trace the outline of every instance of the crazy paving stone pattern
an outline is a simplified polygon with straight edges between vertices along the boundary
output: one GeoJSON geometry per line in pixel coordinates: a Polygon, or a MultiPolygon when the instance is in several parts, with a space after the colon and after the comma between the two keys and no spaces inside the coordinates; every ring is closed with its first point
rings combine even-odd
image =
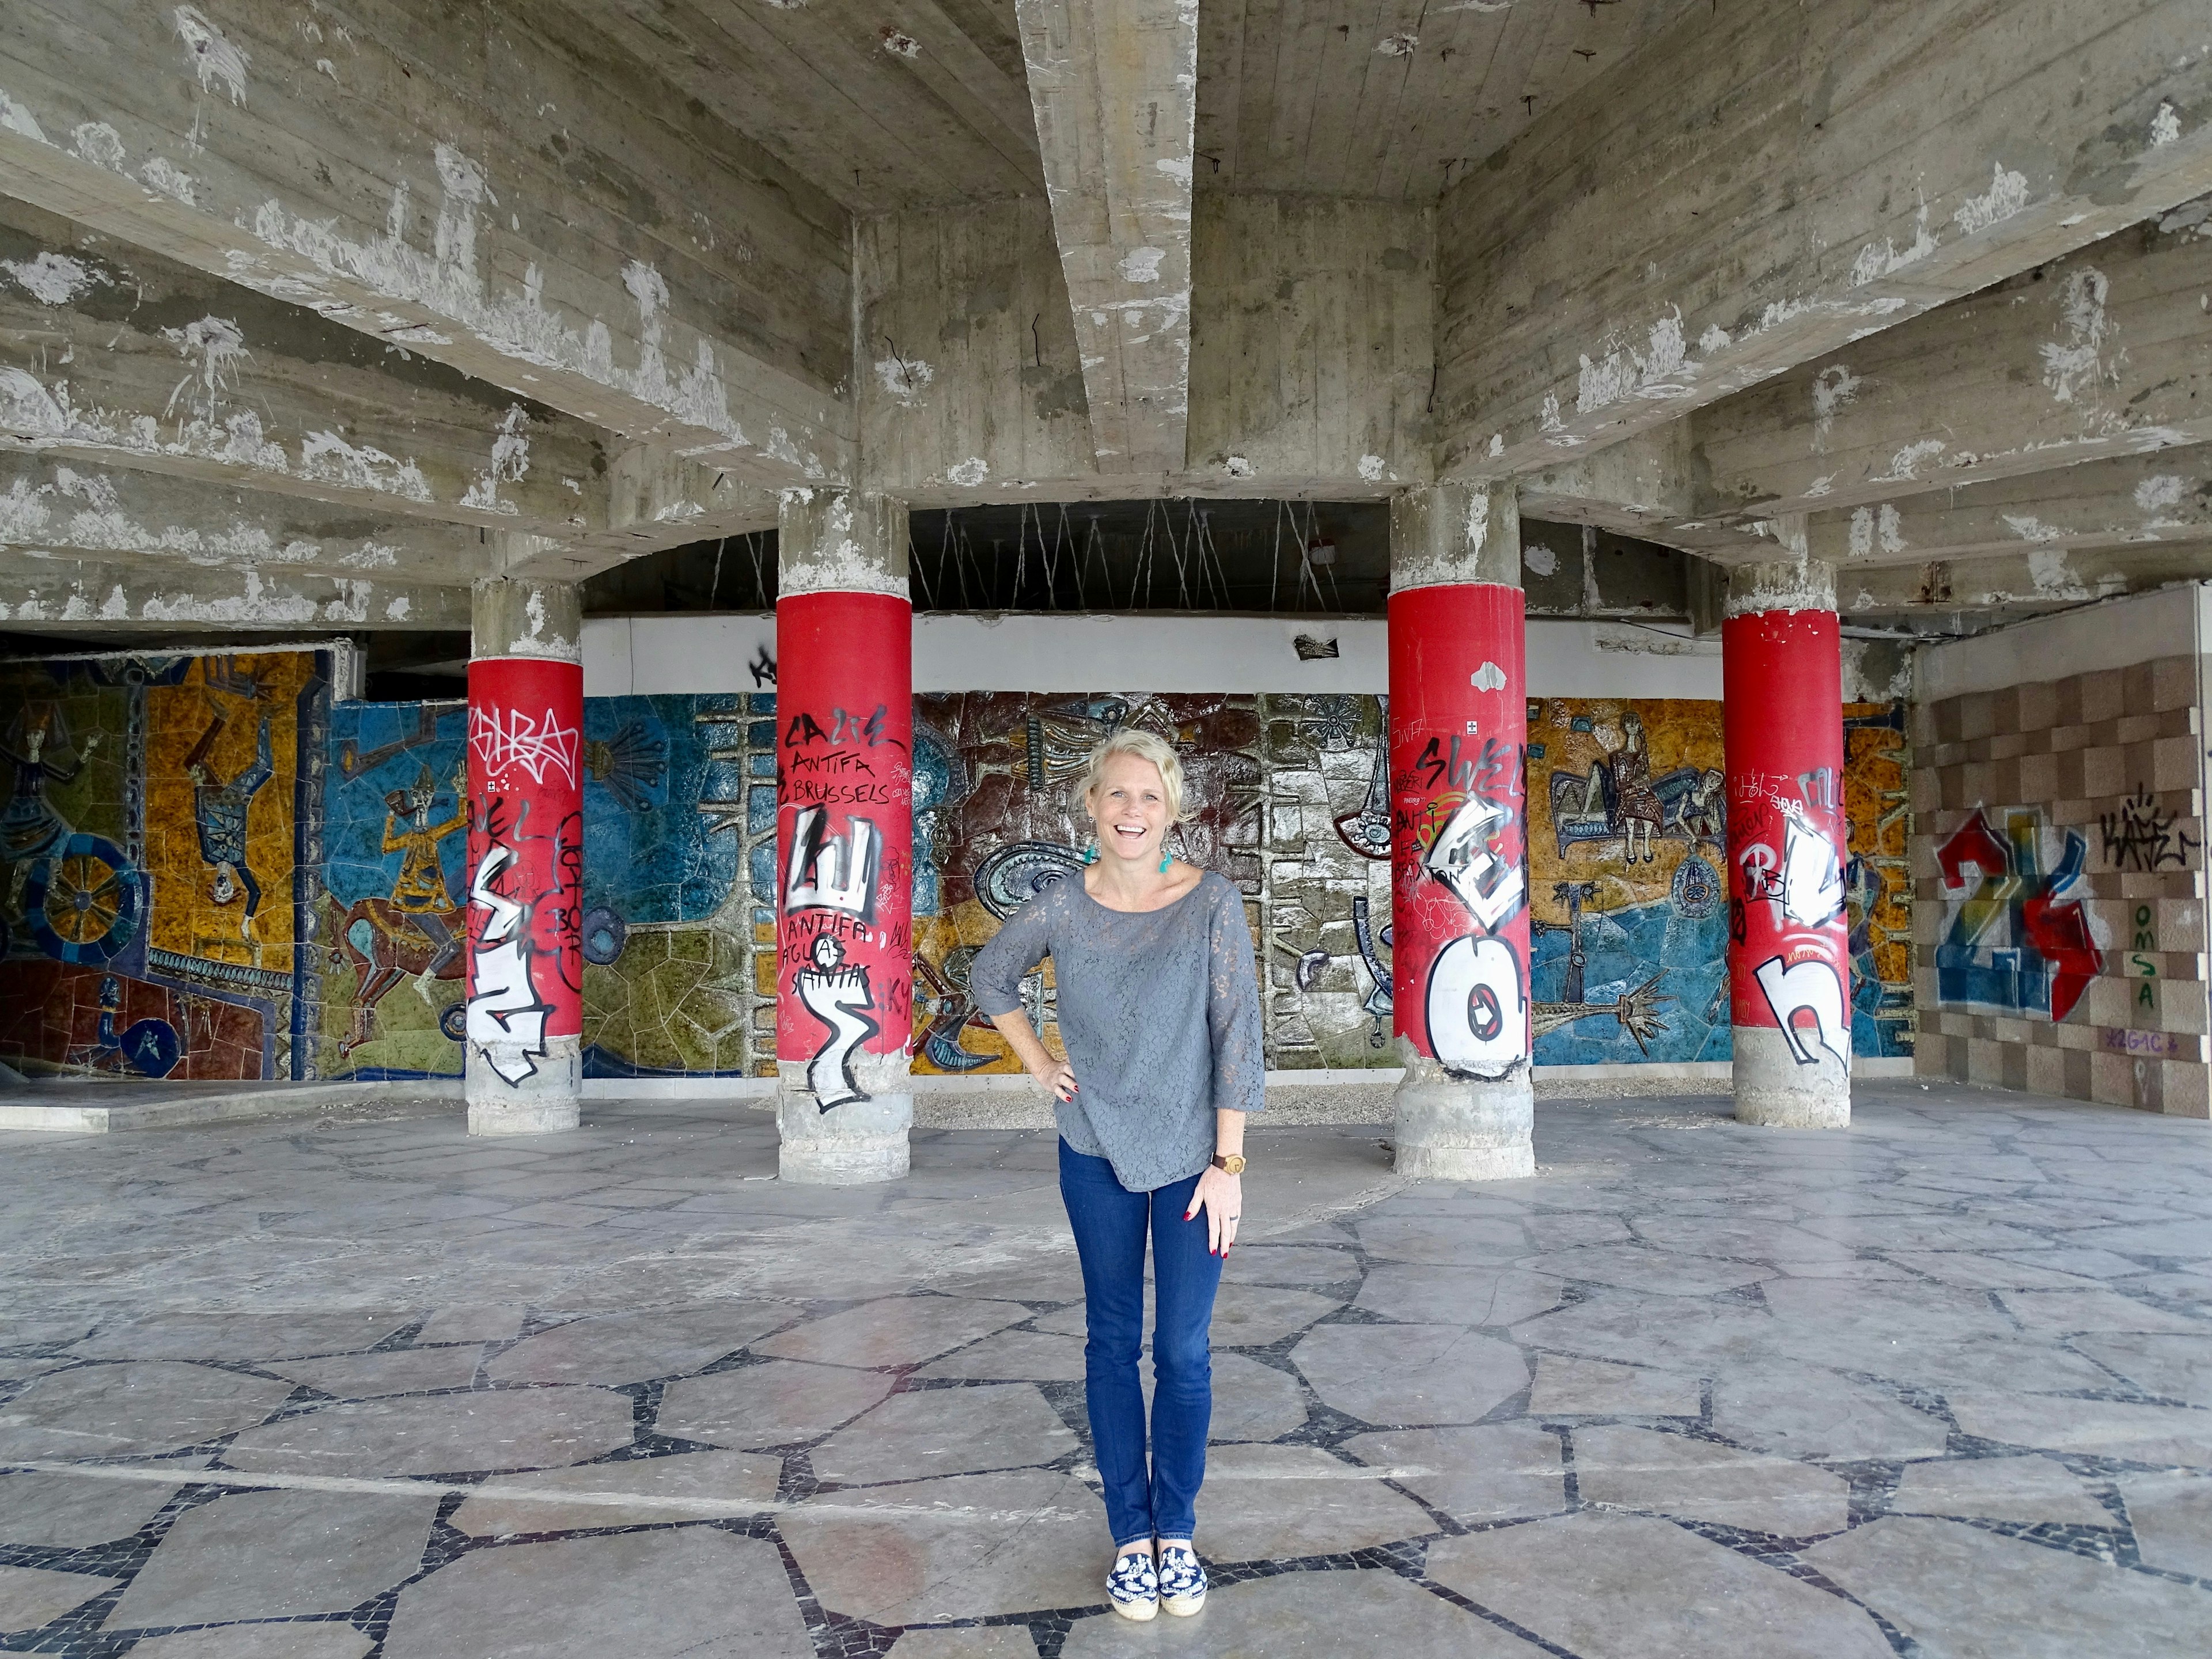
{"type": "Polygon", "coordinates": [[[1006,1131],[917,1134],[911,1179],[865,1190],[782,1187],[766,1115],[674,1104],[594,1109],[574,1137],[469,1141],[454,1121],[198,1130],[84,1142],[0,1136],[0,1651],[143,1659],[494,1659],[497,1656],[1065,1659],[1167,1652],[1646,1659],[1671,1656],[2197,1655],[2212,1625],[2212,1147],[2197,1125],[2098,1108],[1896,1083],[1862,1088],[1851,1131],[1788,1133],[1736,1126],[1718,1101],[1542,1104],[1534,1180],[1462,1187],[1400,1183],[1372,1131],[1255,1130],[1244,1243],[1228,1262],[1215,1325],[1217,1407],[1198,1536],[1216,1588],[1196,1621],[1133,1627],[1103,1605],[1109,1544],[1083,1404],[1080,1294],[1046,1136],[1006,1131]]]}

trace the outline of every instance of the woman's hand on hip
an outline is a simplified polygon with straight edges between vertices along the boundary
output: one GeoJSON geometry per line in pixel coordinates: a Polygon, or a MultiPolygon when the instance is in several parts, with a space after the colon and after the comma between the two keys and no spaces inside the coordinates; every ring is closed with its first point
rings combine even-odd
{"type": "Polygon", "coordinates": [[[1225,1257],[1236,1240],[1242,1206],[1241,1178],[1211,1164],[1200,1173],[1186,1220],[1194,1218],[1201,1207],[1206,1213],[1209,1253],[1225,1257]]]}
{"type": "Polygon", "coordinates": [[[1052,1060],[1048,1055],[1044,1056],[1046,1062],[1041,1068],[1032,1068],[1031,1074],[1056,1101],[1071,1101],[1079,1091],[1072,1065],[1065,1060],[1052,1060]]]}

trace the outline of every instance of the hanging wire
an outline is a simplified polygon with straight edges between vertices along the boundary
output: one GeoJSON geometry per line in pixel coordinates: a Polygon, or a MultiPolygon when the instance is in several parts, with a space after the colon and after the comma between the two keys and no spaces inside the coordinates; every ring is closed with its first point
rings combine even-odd
{"type": "Polygon", "coordinates": [[[710,611],[715,609],[724,556],[728,538],[725,536],[719,540],[707,608],[710,611]]]}
{"type": "Polygon", "coordinates": [[[921,586],[925,608],[934,610],[936,605],[927,568],[921,556],[918,544],[910,526],[908,550],[909,566],[915,578],[921,586]]]}
{"type": "MultiPolygon", "coordinates": [[[[1315,590],[1316,603],[1321,601],[1321,582],[1320,571],[1327,571],[1329,586],[1329,609],[1341,611],[1342,605],[1334,571],[1334,566],[1333,562],[1328,565],[1319,568],[1315,577],[1315,590]]],[[[1307,503],[1307,541],[1310,549],[1319,543],[1319,532],[1314,504],[1310,499],[1307,503]]]]}
{"type": "Polygon", "coordinates": [[[1084,549],[1083,563],[1079,572],[1078,585],[1079,601],[1084,608],[1090,608],[1088,575],[1093,558],[1097,562],[1106,591],[1106,609],[1115,608],[1110,565],[1107,562],[1097,514],[1090,516],[1088,534],[1084,549]]]}

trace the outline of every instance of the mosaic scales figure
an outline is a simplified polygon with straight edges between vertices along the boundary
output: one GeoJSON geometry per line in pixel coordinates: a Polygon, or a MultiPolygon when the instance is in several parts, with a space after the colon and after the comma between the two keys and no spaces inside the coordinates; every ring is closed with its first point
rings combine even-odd
{"type": "Polygon", "coordinates": [[[218,781],[207,758],[227,722],[220,720],[210,726],[186,759],[183,769],[193,781],[195,818],[202,860],[216,870],[210,893],[217,906],[228,906],[243,892],[246,901],[240,928],[240,938],[250,939],[262,892],[248,861],[248,817],[252,799],[274,776],[270,715],[264,713],[259,720],[255,762],[226,783],[218,781]]]}
{"type": "Polygon", "coordinates": [[[388,811],[380,850],[402,853],[402,864],[391,894],[392,903],[428,939],[433,952],[417,982],[434,981],[461,947],[451,926],[458,910],[447,888],[438,844],[447,836],[466,828],[466,814],[457,805],[453,817],[434,827],[428,822],[434,789],[428,768],[424,767],[411,789],[390,791],[385,798],[388,811]]]}
{"type": "Polygon", "coordinates": [[[50,736],[58,749],[67,753],[70,743],[58,709],[25,710],[18,718],[1,753],[15,768],[13,787],[4,809],[0,809],[0,856],[10,864],[9,909],[20,915],[26,879],[32,863],[74,833],[72,827],[45,798],[47,781],[67,785],[79,775],[98,743],[99,733],[91,733],[66,765],[45,755],[50,736]]]}
{"type": "Polygon", "coordinates": [[[1652,839],[1662,828],[1666,811],[1653,784],[1649,744],[1640,717],[1632,710],[1622,720],[1622,745],[1608,751],[1606,758],[1592,767],[1585,789],[1582,811],[1588,816],[1605,813],[1605,781],[1609,772],[1612,787],[1612,820],[1620,833],[1624,864],[1637,862],[1637,830],[1643,828],[1643,862],[1656,861],[1652,839]]]}

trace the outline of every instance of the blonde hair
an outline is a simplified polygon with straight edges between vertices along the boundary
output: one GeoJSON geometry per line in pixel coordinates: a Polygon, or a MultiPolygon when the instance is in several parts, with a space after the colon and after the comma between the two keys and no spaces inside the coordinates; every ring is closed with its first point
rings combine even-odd
{"type": "Polygon", "coordinates": [[[1184,822],[1183,804],[1185,780],[1182,765],[1174,749],[1162,738],[1148,731],[1124,727],[1109,734],[1091,749],[1079,793],[1087,808],[1092,802],[1109,761],[1116,755],[1132,755],[1153,763],[1160,776],[1171,823],[1184,822]]]}

